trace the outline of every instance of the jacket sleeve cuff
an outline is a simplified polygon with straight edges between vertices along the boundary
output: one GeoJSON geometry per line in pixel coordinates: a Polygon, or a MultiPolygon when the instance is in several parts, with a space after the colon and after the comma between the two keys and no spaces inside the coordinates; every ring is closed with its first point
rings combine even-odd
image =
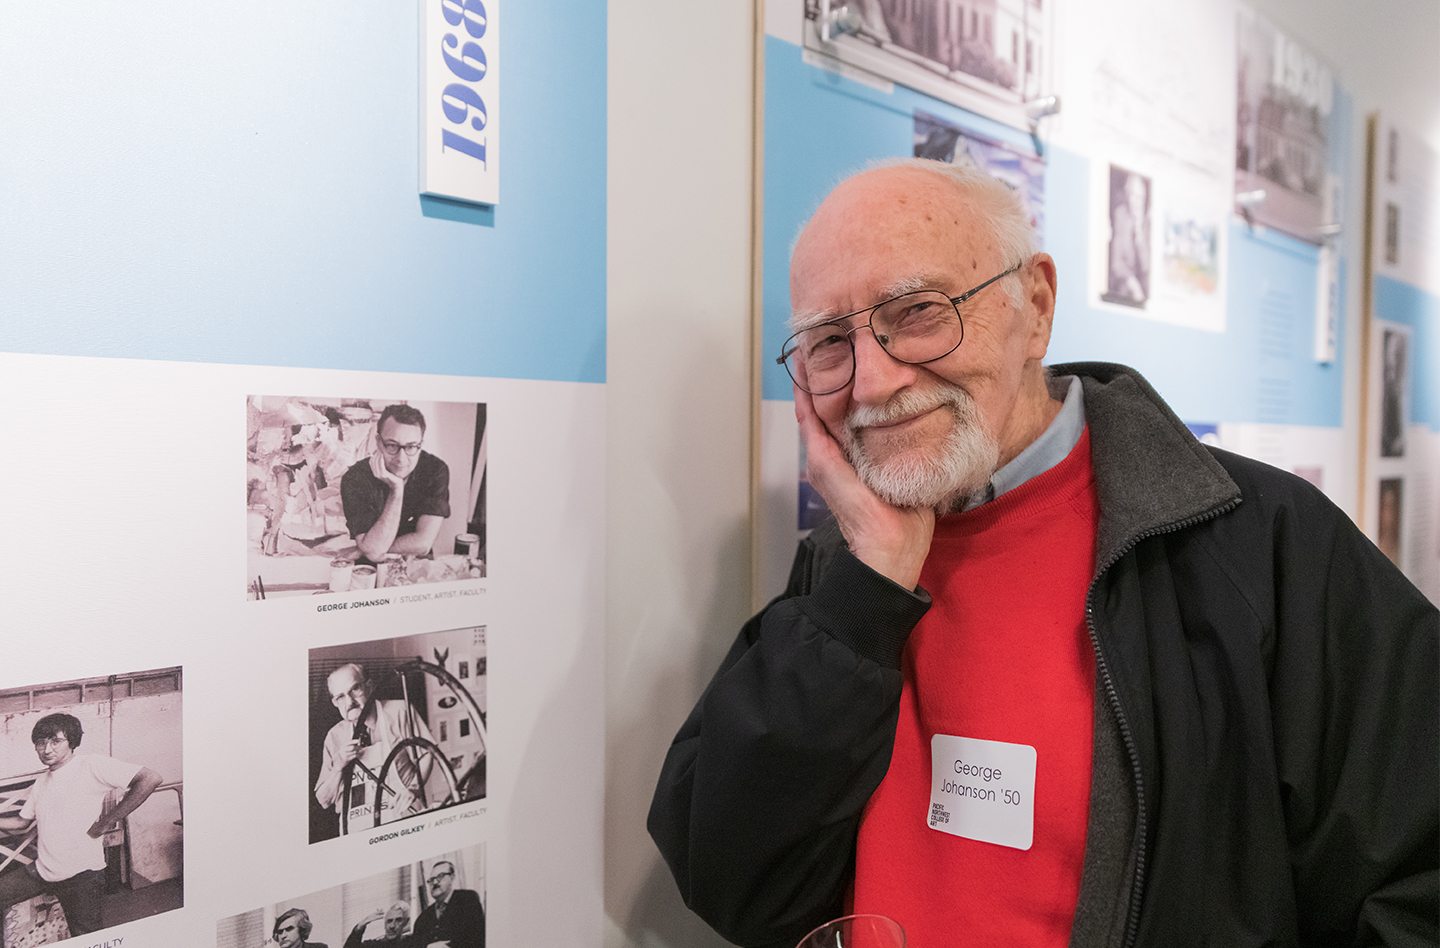
{"type": "Polygon", "coordinates": [[[801,610],[835,639],[882,666],[899,669],[902,651],[910,633],[930,607],[932,598],[923,589],[907,590],[867,566],[847,550],[841,549],[818,585],[800,604],[801,610]]]}

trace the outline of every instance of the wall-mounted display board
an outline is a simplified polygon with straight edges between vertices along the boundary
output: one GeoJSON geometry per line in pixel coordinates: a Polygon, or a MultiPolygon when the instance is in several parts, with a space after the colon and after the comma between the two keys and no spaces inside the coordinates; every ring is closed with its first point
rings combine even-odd
{"type": "Polygon", "coordinates": [[[1367,239],[1365,321],[1363,329],[1361,469],[1359,505],[1361,527],[1432,601],[1440,601],[1440,213],[1440,158],[1423,139],[1379,113],[1368,118],[1366,151],[1367,239]]]}
{"type": "MultiPolygon", "coordinates": [[[[1025,0],[998,3],[993,0],[947,0],[917,3],[911,0],[804,0],[804,19],[799,32],[809,62],[848,65],[884,81],[892,81],[1010,125],[1026,127],[1026,105],[1054,93],[1054,5],[1025,0]]],[[[782,4],[788,17],[791,4],[782,4]]]]}
{"type": "Polygon", "coordinates": [[[1059,293],[1048,362],[1092,359],[1125,363],[1140,370],[1198,435],[1310,478],[1333,498],[1349,503],[1355,488],[1343,459],[1350,446],[1342,431],[1343,306],[1346,272],[1340,211],[1350,180],[1351,101],[1323,60],[1242,4],[1201,0],[1158,6],[1131,0],[1073,3],[872,0],[844,5],[813,0],[769,0],[764,52],[763,245],[759,316],[761,390],[757,518],[757,605],[782,588],[798,536],[825,516],[823,503],[804,481],[789,377],[774,361],[788,333],[788,249],[802,224],[837,180],[874,160],[915,155],[978,164],[1022,190],[1042,247],[1057,260],[1059,293]],[[830,40],[821,35],[826,15],[842,5],[850,12],[833,18],[830,40]],[[1039,120],[1053,94],[1060,96],[1061,112],[1039,120]]]}
{"type": "Polygon", "coordinates": [[[415,5],[389,5],[352,16],[306,5],[198,7],[162,1],[116,8],[103,22],[44,7],[6,7],[0,23],[0,397],[13,431],[0,455],[0,596],[6,601],[0,687],[0,914],[4,945],[217,946],[372,943],[389,933],[459,946],[599,944],[602,924],[604,482],[592,473],[605,448],[605,70],[603,2],[506,9],[506,202],[487,209],[416,195],[419,56],[453,53],[464,69],[495,61],[495,6],[460,0],[423,0],[449,34],[419,31],[415,5]],[[83,71],[66,50],[90,50],[83,71]],[[554,147],[557,122],[573,147],[554,147]]]}

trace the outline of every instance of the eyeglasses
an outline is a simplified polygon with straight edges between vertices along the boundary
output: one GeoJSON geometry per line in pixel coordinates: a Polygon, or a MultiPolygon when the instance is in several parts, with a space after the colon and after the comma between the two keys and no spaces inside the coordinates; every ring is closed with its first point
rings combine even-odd
{"type": "Polygon", "coordinates": [[[420,452],[422,445],[420,442],[404,444],[384,439],[380,439],[380,445],[383,451],[389,456],[395,456],[402,451],[409,457],[414,457],[420,452]]]}
{"type": "Polygon", "coordinates": [[[445,878],[453,875],[453,872],[449,871],[443,871],[427,878],[427,883],[431,885],[437,885],[445,878]]]}
{"type": "Polygon", "coordinates": [[[908,364],[922,364],[935,361],[956,350],[964,339],[964,328],[959,306],[991,284],[1019,270],[1023,262],[953,298],[938,290],[923,290],[902,294],[872,306],[797,332],[786,340],[776,364],[783,364],[793,381],[804,391],[815,396],[836,392],[848,385],[855,373],[854,332],[868,327],[883,350],[895,360],[908,364]],[[847,327],[847,323],[867,317],[864,322],[847,327]]]}
{"type": "Polygon", "coordinates": [[[69,739],[61,734],[53,737],[35,741],[34,746],[37,751],[51,749],[69,745],[69,739]]]}
{"type": "Polygon", "coordinates": [[[332,695],[330,700],[336,707],[340,707],[348,699],[352,699],[357,703],[363,704],[367,698],[365,682],[357,682],[348,689],[336,695],[332,695]]]}

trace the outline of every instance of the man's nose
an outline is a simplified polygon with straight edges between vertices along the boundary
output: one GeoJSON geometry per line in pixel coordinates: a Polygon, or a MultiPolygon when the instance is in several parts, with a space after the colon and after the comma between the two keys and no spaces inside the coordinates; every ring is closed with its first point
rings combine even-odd
{"type": "Polygon", "coordinates": [[[859,404],[874,405],[885,404],[898,391],[915,382],[918,372],[917,367],[896,360],[880,345],[872,329],[868,327],[862,327],[852,335],[855,355],[855,373],[851,394],[852,400],[859,404]]]}

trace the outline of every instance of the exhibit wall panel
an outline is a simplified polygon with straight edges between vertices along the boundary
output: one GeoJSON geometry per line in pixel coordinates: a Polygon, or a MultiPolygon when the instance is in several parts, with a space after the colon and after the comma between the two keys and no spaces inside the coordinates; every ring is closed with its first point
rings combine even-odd
{"type": "MultiPolygon", "coordinates": [[[[464,40],[504,41],[504,66],[484,78],[504,94],[506,174],[497,204],[485,208],[418,195],[417,2],[360,10],[273,3],[201,8],[159,0],[91,19],[40,6],[0,10],[0,397],[29,429],[23,444],[1,448],[0,517],[14,541],[0,551],[0,594],[9,602],[0,695],[29,721],[83,683],[159,668],[183,670],[184,690],[115,700],[113,744],[89,729],[82,750],[153,769],[165,781],[121,829],[105,832],[104,858],[116,867],[95,939],[140,946],[264,941],[286,908],[311,906],[315,942],[339,945],[373,910],[370,879],[401,886],[417,926],[442,877],[477,899],[454,945],[597,944],[602,940],[606,553],[606,4],[450,3],[441,12],[464,40]],[[313,674],[318,649],[332,664],[313,674]]],[[[27,733],[0,746],[6,803],[17,811],[46,767],[27,733]]],[[[36,944],[65,936],[69,923],[41,897],[5,915],[36,944]]]]}

